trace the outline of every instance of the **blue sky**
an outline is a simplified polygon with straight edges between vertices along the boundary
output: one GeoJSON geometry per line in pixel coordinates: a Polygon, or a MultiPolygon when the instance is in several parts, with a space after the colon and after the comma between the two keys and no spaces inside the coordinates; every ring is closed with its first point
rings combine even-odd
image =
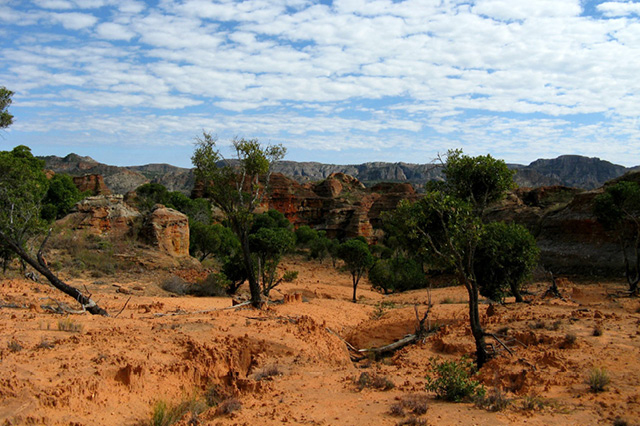
{"type": "Polygon", "coordinates": [[[0,84],[14,91],[14,125],[0,135],[1,150],[25,143],[38,155],[77,153],[111,164],[128,165],[162,162],[189,167],[194,140],[204,129],[218,135],[222,146],[235,136],[257,138],[266,143],[281,143],[288,148],[287,159],[345,164],[378,161],[425,163],[451,148],[461,148],[470,155],[487,154],[520,164],[564,154],[587,155],[630,166],[640,163],[640,1],[523,0],[337,0],[331,1],[279,0],[232,1],[224,0],[0,0],[0,84]]]}

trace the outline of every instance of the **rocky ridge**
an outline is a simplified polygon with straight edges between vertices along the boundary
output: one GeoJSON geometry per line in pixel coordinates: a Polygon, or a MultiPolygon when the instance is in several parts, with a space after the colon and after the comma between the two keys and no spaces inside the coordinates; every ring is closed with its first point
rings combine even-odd
{"type": "MultiPolygon", "coordinates": [[[[70,154],[63,158],[55,156],[40,157],[45,160],[47,169],[76,176],[91,174],[103,175],[105,184],[115,193],[125,194],[144,183],[153,182],[163,184],[169,191],[180,191],[186,194],[191,192],[195,180],[191,169],[177,167],[166,164],[150,164],[142,166],[119,167],[102,164],[89,157],[84,157],[74,154],[70,154]]],[[[281,173],[301,183],[318,182],[335,173],[341,173],[352,176],[369,187],[381,182],[407,182],[419,188],[429,180],[442,180],[441,167],[434,164],[420,164],[373,162],[356,165],[337,165],[308,162],[281,161],[275,165],[274,172],[281,173]]],[[[586,189],[594,189],[601,186],[607,181],[618,177],[637,168],[628,168],[595,158],[572,155],[567,155],[552,159],[543,159],[537,160],[528,165],[508,164],[516,172],[515,179],[519,186],[530,187],[557,185],[571,186],[586,189]]]]}

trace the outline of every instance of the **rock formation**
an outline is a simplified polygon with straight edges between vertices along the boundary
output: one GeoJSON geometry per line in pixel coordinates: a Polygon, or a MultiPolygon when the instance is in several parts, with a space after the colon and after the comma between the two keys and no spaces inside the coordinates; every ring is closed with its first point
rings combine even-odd
{"type": "Polygon", "coordinates": [[[166,253],[176,257],[189,256],[189,226],[187,216],[176,210],[157,204],[145,219],[141,234],[144,239],[153,246],[166,253]]]}
{"type": "Polygon", "coordinates": [[[110,195],[111,191],[106,185],[102,176],[97,174],[88,175],[72,177],[74,183],[79,191],[83,192],[87,191],[91,191],[92,195],[110,195]]]}
{"type": "Polygon", "coordinates": [[[72,229],[82,229],[94,234],[102,235],[107,233],[114,236],[120,236],[129,235],[135,224],[141,217],[140,211],[124,203],[122,195],[100,195],[89,197],[76,204],[72,212],[61,221],[72,229]]]}
{"type": "Polygon", "coordinates": [[[138,210],[124,202],[122,195],[101,195],[89,197],[77,204],[69,215],[59,221],[62,225],[74,230],[83,230],[92,234],[109,236],[113,238],[120,238],[125,237],[140,238],[158,250],[174,257],[189,256],[189,229],[187,216],[175,210],[157,204],[152,211],[144,217],[138,210]]]}
{"type": "Polygon", "coordinates": [[[342,173],[335,173],[319,183],[303,185],[279,173],[273,173],[271,180],[271,195],[262,208],[273,208],[284,214],[295,226],[308,225],[315,229],[325,231],[330,238],[350,238],[362,235],[371,242],[376,242],[381,235],[381,212],[395,208],[401,199],[417,199],[418,196],[411,185],[400,183],[386,183],[367,188],[355,178],[342,173]]]}

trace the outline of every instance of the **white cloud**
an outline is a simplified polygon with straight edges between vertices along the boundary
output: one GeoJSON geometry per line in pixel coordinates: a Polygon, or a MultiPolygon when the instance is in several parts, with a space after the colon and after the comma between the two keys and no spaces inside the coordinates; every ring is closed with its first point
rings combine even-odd
{"type": "Polygon", "coordinates": [[[129,40],[136,35],[135,33],[125,26],[119,24],[113,23],[101,23],[96,28],[96,34],[100,37],[109,40],[129,40]]]}
{"type": "Polygon", "coordinates": [[[34,0],[35,4],[41,8],[50,9],[56,9],[60,10],[71,9],[75,6],[72,2],[65,0],[34,0]]]}
{"type": "Polygon", "coordinates": [[[62,24],[64,28],[71,30],[78,30],[91,27],[99,20],[96,17],[90,14],[82,13],[73,13],[54,13],[50,15],[51,20],[58,23],[62,24]]]}
{"type": "Polygon", "coordinates": [[[632,1],[618,2],[605,2],[597,5],[597,9],[601,12],[606,16],[613,17],[618,17],[634,15],[640,15],[640,3],[632,1]]]}

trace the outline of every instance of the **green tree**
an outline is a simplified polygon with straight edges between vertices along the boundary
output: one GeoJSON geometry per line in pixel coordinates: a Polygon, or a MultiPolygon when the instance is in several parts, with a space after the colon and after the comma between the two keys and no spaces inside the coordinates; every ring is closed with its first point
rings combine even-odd
{"type": "Polygon", "coordinates": [[[264,296],[268,297],[271,290],[282,282],[283,277],[278,277],[277,272],[277,268],[284,254],[292,249],[295,243],[295,236],[289,229],[280,227],[274,228],[262,227],[249,236],[251,250],[258,260],[257,267],[261,284],[261,290],[264,296]]]}
{"type": "Polygon", "coordinates": [[[56,174],[50,179],[48,189],[42,202],[43,205],[41,214],[42,218],[48,221],[59,219],[67,215],[71,209],[76,203],[84,198],[84,194],[80,192],[69,175],[63,174],[56,174]]]}
{"type": "Polygon", "coordinates": [[[361,278],[374,264],[374,258],[369,249],[368,245],[364,242],[358,239],[351,239],[339,245],[338,250],[338,257],[343,260],[352,277],[353,291],[353,303],[357,303],[356,292],[358,284],[361,278]]]}
{"type": "Polygon", "coordinates": [[[468,201],[479,215],[483,216],[487,206],[503,198],[507,192],[516,186],[513,180],[514,171],[508,169],[506,163],[502,160],[494,159],[491,155],[471,157],[463,154],[461,150],[450,150],[447,155],[443,170],[445,181],[443,191],[457,198],[468,201]]]}
{"type": "Polygon", "coordinates": [[[637,295],[639,291],[640,273],[640,186],[637,182],[622,181],[605,188],[605,192],[595,198],[593,211],[597,219],[607,231],[611,232],[618,241],[624,259],[625,275],[629,285],[629,290],[632,295],[637,295]]]}
{"type": "Polygon", "coordinates": [[[90,297],[86,296],[77,289],[65,283],[49,270],[43,256],[42,252],[47,239],[45,239],[35,258],[28,253],[26,246],[27,240],[34,236],[42,230],[41,214],[40,210],[41,202],[48,188],[48,182],[43,171],[44,162],[33,157],[29,148],[25,146],[18,146],[10,152],[0,152],[0,242],[5,250],[10,250],[48,279],[53,286],[78,301],[84,309],[93,314],[108,315],[106,311],[97,305],[90,297]]]}
{"type": "Polygon", "coordinates": [[[261,289],[256,274],[249,240],[249,236],[252,225],[254,212],[268,191],[272,164],[285,156],[286,149],[280,145],[263,147],[256,139],[236,139],[232,142],[237,160],[233,162],[225,161],[216,144],[218,139],[209,133],[203,131],[203,137],[197,139],[196,147],[192,158],[196,178],[205,184],[205,192],[211,201],[226,217],[231,228],[240,241],[244,261],[250,288],[252,304],[257,307],[262,305],[261,289]],[[224,161],[222,167],[217,163],[224,161]]]}
{"type": "Polygon", "coordinates": [[[238,251],[240,247],[238,239],[230,229],[220,224],[209,225],[196,221],[190,221],[190,254],[195,257],[198,257],[201,262],[210,256],[221,258],[228,256],[238,251]]]}
{"type": "Polygon", "coordinates": [[[529,278],[537,262],[539,251],[534,238],[526,228],[517,224],[508,224],[501,222],[494,222],[485,225],[483,235],[477,249],[474,259],[474,271],[479,288],[480,294],[495,301],[502,301],[509,291],[514,296],[517,303],[521,303],[523,299],[520,290],[524,281],[529,278]]]}
{"type": "Polygon", "coordinates": [[[8,112],[8,108],[12,102],[12,97],[15,93],[2,86],[0,88],[0,130],[9,127],[13,122],[13,116],[8,112]]]}
{"type": "Polygon", "coordinates": [[[484,235],[484,227],[481,220],[488,205],[501,199],[507,190],[514,187],[513,172],[508,169],[503,161],[493,159],[491,156],[467,157],[457,150],[449,152],[443,170],[446,180],[441,186],[444,190],[430,192],[423,198],[412,204],[403,201],[397,210],[394,223],[404,231],[404,237],[410,250],[420,255],[432,268],[453,271],[456,278],[466,289],[469,297],[469,312],[471,332],[475,340],[477,361],[479,369],[488,359],[488,355],[485,338],[487,334],[481,326],[478,306],[479,298],[479,285],[475,272],[475,258],[477,249],[484,235]]]}
{"type": "MultiPolygon", "coordinates": [[[[44,224],[40,219],[41,202],[48,188],[49,183],[43,171],[44,161],[35,158],[27,146],[17,146],[11,151],[0,151],[0,230],[9,238],[21,247],[25,247],[28,240],[42,231],[44,224]]],[[[4,270],[15,253],[5,242],[3,249],[4,270]]]]}

